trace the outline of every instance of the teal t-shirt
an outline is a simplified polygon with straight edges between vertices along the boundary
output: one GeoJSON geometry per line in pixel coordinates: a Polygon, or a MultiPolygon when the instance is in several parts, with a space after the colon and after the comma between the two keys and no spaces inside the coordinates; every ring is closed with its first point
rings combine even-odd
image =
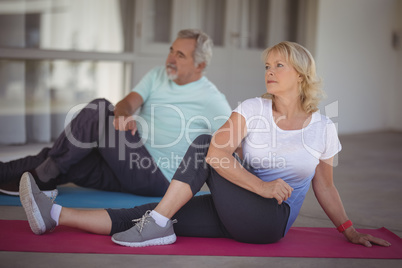
{"type": "Polygon", "coordinates": [[[165,67],[156,67],[146,74],[140,82],[134,87],[133,91],[141,95],[144,101],[140,113],[135,116],[139,133],[146,148],[149,152],[166,178],[170,181],[179,165],[189,146],[196,137],[202,134],[211,134],[215,131],[227,120],[231,113],[231,109],[224,95],[204,76],[200,79],[194,82],[181,86],[168,79],[165,67]]]}

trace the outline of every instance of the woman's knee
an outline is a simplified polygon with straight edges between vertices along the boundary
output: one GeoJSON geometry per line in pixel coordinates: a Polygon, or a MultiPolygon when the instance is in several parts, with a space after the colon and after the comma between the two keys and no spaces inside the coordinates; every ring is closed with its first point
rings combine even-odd
{"type": "Polygon", "coordinates": [[[211,135],[207,134],[202,134],[198,136],[197,136],[194,140],[192,144],[196,146],[202,146],[204,145],[208,147],[211,141],[212,137],[211,135]]]}
{"type": "MultiPolygon", "coordinates": [[[[205,134],[201,134],[203,135],[199,135],[192,143],[188,149],[186,155],[190,154],[191,155],[193,156],[195,153],[197,157],[200,157],[202,154],[205,159],[206,153],[207,154],[212,137],[211,135],[205,134]]],[[[204,160],[204,159],[202,160],[203,162],[204,160]]]]}

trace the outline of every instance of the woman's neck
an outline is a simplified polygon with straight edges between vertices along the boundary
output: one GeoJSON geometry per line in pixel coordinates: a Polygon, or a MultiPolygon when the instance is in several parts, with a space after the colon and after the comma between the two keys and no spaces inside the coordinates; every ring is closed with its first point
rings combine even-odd
{"type": "Polygon", "coordinates": [[[272,108],[274,112],[275,112],[277,116],[283,116],[288,119],[293,119],[291,118],[297,117],[301,115],[306,115],[306,112],[303,110],[301,102],[299,97],[287,98],[283,98],[275,96],[272,101],[273,104],[272,108]]]}
{"type": "Polygon", "coordinates": [[[305,112],[303,109],[299,98],[287,99],[279,98],[275,97],[273,100],[272,112],[274,121],[279,128],[283,130],[299,130],[305,127],[310,123],[311,119],[311,114],[305,112]]]}

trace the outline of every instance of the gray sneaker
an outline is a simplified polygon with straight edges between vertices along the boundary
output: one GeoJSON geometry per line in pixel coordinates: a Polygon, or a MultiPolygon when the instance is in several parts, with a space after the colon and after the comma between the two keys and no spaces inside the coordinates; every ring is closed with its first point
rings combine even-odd
{"type": "Polygon", "coordinates": [[[126,231],[114,234],[112,237],[112,241],[117,244],[125,246],[134,247],[142,247],[156,245],[165,245],[174,243],[176,240],[176,236],[173,229],[173,224],[177,222],[177,220],[169,220],[165,227],[160,227],[150,215],[149,216],[150,211],[147,211],[143,217],[132,221],[137,223],[131,228],[126,231]]]}
{"type": "Polygon", "coordinates": [[[50,214],[53,203],[44,193],[40,191],[33,177],[29,172],[25,172],[21,177],[20,186],[19,190],[21,203],[26,213],[31,230],[36,234],[40,235],[47,231],[52,230],[56,227],[56,222],[52,219],[50,214]]]}

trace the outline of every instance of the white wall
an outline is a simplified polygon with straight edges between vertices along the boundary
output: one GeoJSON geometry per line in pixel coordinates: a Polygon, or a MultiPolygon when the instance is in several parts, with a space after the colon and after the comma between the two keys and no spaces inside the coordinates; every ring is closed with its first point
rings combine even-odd
{"type": "Polygon", "coordinates": [[[401,106],[402,98],[402,1],[398,0],[397,3],[397,7],[395,10],[395,32],[398,34],[399,42],[396,52],[397,54],[395,60],[397,61],[396,66],[394,73],[395,77],[394,82],[395,80],[395,85],[393,94],[392,99],[393,104],[391,114],[391,124],[392,128],[397,130],[402,131],[402,104],[401,106]]]}
{"type": "Polygon", "coordinates": [[[324,88],[328,96],[322,106],[339,100],[339,117],[334,120],[338,122],[340,134],[372,131],[402,127],[402,122],[397,123],[395,118],[402,116],[401,105],[394,105],[396,94],[401,100],[401,79],[402,73],[397,74],[397,66],[401,71],[400,53],[397,61],[398,52],[392,49],[391,42],[392,31],[395,27],[395,14],[398,0],[321,0],[319,4],[317,25],[316,58],[319,73],[324,81],[324,88]],[[396,76],[400,81],[396,84],[396,76]]]}
{"type": "Polygon", "coordinates": [[[261,59],[261,50],[255,50],[229,49],[224,49],[214,49],[214,55],[210,65],[206,71],[206,75],[210,81],[212,81],[225,96],[233,109],[239,105],[239,103],[247,99],[260,96],[266,92],[264,80],[264,65],[261,59]]]}

